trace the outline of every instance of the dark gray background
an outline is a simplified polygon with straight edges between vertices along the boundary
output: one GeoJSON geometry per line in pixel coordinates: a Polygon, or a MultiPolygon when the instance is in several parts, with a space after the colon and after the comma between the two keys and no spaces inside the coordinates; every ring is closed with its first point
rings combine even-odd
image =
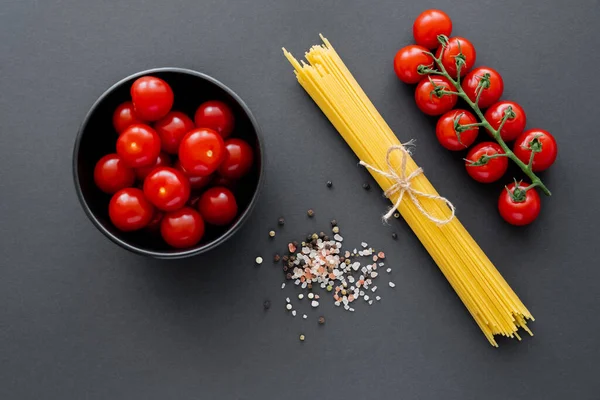
{"type": "Polygon", "coordinates": [[[0,399],[260,399],[353,398],[386,399],[598,399],[599,266],[597,261],[598,189],[598,68],[599,1],[584,1],[298,1],[158,1],[4,0],[0,8],[0,248],[0,399]],[[247,101],[265,132],[266,183],[255,213],[233,240],[207,255],[176,262],[157,261],[130,254],[104,238],[87,219],[76,200],[71,177],[71,150],[78,126],[94,100],[114,82],[134,72],[156,66],[179,66],[199,70],[222,80],[247,101]],[[371,178],[356,165],[356,158],[298,85],[280,47],[285,46],[298,57],[318,40],[319,31],[329,38],[381,113],[402,140],[418,139],[416,159],[440,192],[457,204],[459,217],[536,317],[531,326],[537,336],[519,342],[500,339],[500,349],[492,349],[417,239],[401,220],[382,227],[380,217],[388,204],[377,191],[364,192],[360,185],[371,178]],[[477,185],[466,175],[459,156],[445,151],[435,142],[434,121],[417,112],[410,88],[399,83],[393,74],[392,59],[397,49],[412,42],[411,23],[422,10],[432,7],[445,9],[454,21],[454,33],[471,39],[478,50],[478,64],[495,67],[505,78],[505,98],[520,101],[528,115],[528,127],[544,127],[556,135],[560,150],[555,166],[542,176],[555,195],[543,199],[543,213],[531,227],[514,229],[498,217],[495,202],[504,182],[489,186],[477,185]],[[338,218],[349,246],[363,240],[386,250],[397,287],[393,291],[381,280],[382,302],[369,308],[360,304],[352,315],[326,301],[304,321],[285,314],[284,298],[296,294],[295,288],[279,289],[283,274],[269,262],[274,251],[313,230],[325,230],[331,217],[338,218]],[[287,218],[286,226],[272,243],[266,235],[281,214],[287,218]],[[252,263],[259,253],[267,261],[258,269],[252,263]],[[274,307],[265,314],[261,303],[269,297],[274,307]],[[309,207],[316,209],[316,219],[308,220],[304,214],[309,207]],[[317,315],[327,316],[325,327],[316,326],[317,315]],[[336,185],[330,192],[324,185],[329,178],[336,185]],[[306,343],[298,342],[298,333],[306,333],[306,343]]]}

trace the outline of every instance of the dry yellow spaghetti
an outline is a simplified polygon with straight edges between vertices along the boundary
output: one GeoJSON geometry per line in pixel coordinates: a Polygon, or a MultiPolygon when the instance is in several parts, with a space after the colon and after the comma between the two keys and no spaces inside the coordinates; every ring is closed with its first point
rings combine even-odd
{"type": "MultiPolygon", "coordinates": [[[[381,171],[388,171],[387,156],[391,167],[399,170],[402,166],[402,159],[406,156],[405,173],[412,176],[409,184],[415,191],[431,195],[414,201],[413,196],[404,195],[397,208],[441,270],[491,344],[497,347],[494,335],[520,338],[518,331],[520,327],[532,335],[526,324],[527,319],[534,320],[531,314],[457,218],[452,218],[451,211],[425,176],[419,173],[411,174],[419,168],[409,154],[402,151],[388,151],[401,145],[399,141],[354,78],[328,40],[321,36],[325,45],[313,46],[306,55],[307,63],[298,61],[284,49],[284,54],[293,66],[299,83],[306,90],[339,132],[361,161],[381,171]],[[437,225],[434,221],[444,221],[449,219],[447,223],[437,225]]],[[[399,183],[386,174],[379,173],[369,168],[370,172],[383,190],[388,192],[390,201],[395,204],[403,192],[387,190],[399,183]]]]}

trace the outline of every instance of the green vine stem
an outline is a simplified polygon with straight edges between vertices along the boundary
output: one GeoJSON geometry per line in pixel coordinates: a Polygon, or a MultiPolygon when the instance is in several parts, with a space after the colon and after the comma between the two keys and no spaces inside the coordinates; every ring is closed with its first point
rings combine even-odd
{"type": "Polygon", "coordinates": [[[449,91],[438,85],[432,93],[439,97],[446,95],[455,95],[463,99],[471,108],[475,113],[481,122],[480,123],[463,126],[461,128],[480,126],[488,130],[505,153],[506,157],[512,160],[530,179],[531,183],[526,190],[537,187],[548,196],[552,194],[542,181],[532,170],[532,163],[534,155],[537,149],[532,149],[531,157],[527,165],[517,157],[503,140],[500,134],[501,129],[509,117],[514,115],[510,107],[505,113],[498,129],[494,129],[486,119],[478,104],[481,93],[489,83],[489,77],[481,77],[477,90],[477,98],[474,102],[468,97],[462,88],[460,82],[460,71],[464,63],[464,56],[459,49],[459,54],[455,56],[458,74],[458,78],[454,79],[446,70],[441,60],[448,43],[448,38],[442,35],[437,38],[442,46],[439,57],[430,52],[426,53],[433,58],[439,69],[439,70],[432,69],[432,65],[419,65],[418,72],[423,75],[440,75],[445,77],[455,87],[456,91],[449,91]]]}

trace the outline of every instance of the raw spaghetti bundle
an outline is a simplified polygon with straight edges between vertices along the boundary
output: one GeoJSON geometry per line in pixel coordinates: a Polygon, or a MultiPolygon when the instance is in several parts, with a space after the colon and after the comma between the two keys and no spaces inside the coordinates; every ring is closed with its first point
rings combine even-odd
{"type": "Polygon", "coordinates": [[[297,61],[290,53],[283,49],[285,55],[295,69],[298,81],[318,105],[366,167],[417,236],[461,299],[490,343],[497,347],[494,335],[520,338],[518,331],[520,327],[532,335],[526,324],[527,319],[534,320],[530,313],[467,231],[454,215],[454,209],[446,199],[440,196],[411,157],[406,147],[401,144],[354,78],[328,40],[321,36],[325,45],[313,46],[306,55],[307,63],[297,61]]]}

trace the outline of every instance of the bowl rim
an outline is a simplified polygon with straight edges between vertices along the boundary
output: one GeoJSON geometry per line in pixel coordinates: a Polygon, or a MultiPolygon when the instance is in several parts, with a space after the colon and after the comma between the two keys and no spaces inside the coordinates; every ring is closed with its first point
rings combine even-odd
{"type": "Polygon", "coordinates": [[[176,67],[161,67],[149,69],[132,74],[116,82],[103,92],[90,108],[78,129],[73,150],[72,158],[73,180],[78,199],[85,213],[96,228],[117,245],[134,253],[160,259],[178,259],[190,257],[201,254],[213,249],[231,238],[241,227],[245,223],[255,206],[263,186],[264,172],[264,151],[262,134],[257,121],[250,109],[237,93],[218,80],[208,75],[191,69],[176,67]],[[91,210],[84,197],[79,182],[79,177],[77,161],[84,129],[88,124],[91,117],[102,101],[116,89],[126,82],[136,78],[162,72],[171,72],[188,74],[210,82],[226,92],[234,99],[247,115],[256,133],[259,152],[259,160],[260,164],[257,185],[249,204],[236,221],[227,231],[213,241],[199,247],[189,249],[175,250],[168,252],[146,250],[130,244],[114,235],[103,226],[91,210]]]}

